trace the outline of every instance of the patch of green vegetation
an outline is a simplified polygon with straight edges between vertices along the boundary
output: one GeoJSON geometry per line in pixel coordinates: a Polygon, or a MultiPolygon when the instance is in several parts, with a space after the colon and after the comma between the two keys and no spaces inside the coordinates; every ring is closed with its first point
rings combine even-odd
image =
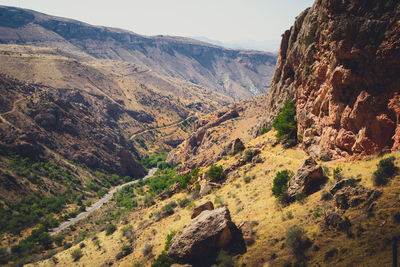
{"type": "Polygon", "coordinates": [[[117,229],[117,227],[113,224],[108,224],[106,227],[106,235],[110,235],[114,233],[117,229]]]}
{"type": "Polygon", "coordinates": [[[233,149],[233,154],[236,154],[243,151],[245,148],[245,147],[242,141],[241,141],[238,137],[235,141],[233,149]]]}
{"type": "Polygon", "coordinates": [[[276,137],[277,141],[283,141],[287,145],[294,145],[297,141],[297,127],[295,119],[296,115],[296,108],[292,100],[287,100],[285,103],[279,115],[275,119],[273,123],[273,127],[277,132],[276,137]]]}
{"type": "Polygon", "coordinates": [[[310,45],[315,41],[315,36],[317,29],[317,25],[314,25],[310,30],[308,34],[302,39],[304,45],[308,47],[310,45]]]}
{"type": "Polygon", "coordinates": [[[292,173],[291,171],[287,170],[284,170],[277,172],[275,177],[273,181],[273,185],[272,190],[273,195],[278,198],[279,197],[287,193],[287,187],[288,182],[293,174],[292,173]]]}
{"type": "Polygon", "coordinates": [[[244,161],[246,162],[250,162],[255,155],[256,155],[256,152],[252,149],[247,149],[244,153],[244,161]]]}
{"type": "Polygon", "coordinates": [[[79,261],[79,260],[83,255],[83,254],[80,248],[78,248],[76,249],[71,252],[71,256],[74,262],[79,261]]]}
{"type": "Polygon", "coordinates": [[[375,186],[385,185],[386,184],[388,179],[392,177],[393,177],[396,172],[397,168],[394,163],[396,157],[392,156],[381,160],[377,166],[377,170],[373,173],[373,182],[375,186]]]}
{"type": "Polygon", "coordinates": [[[155,261],[151,266],[154,267],[169,267],[176,262],[172,259],[173,258],[168,257],[167,252],[170,246],[170,243],[172,239],[176,233],[176,231],[171,231],[170,234],[167,235],[165,244],[164,249],[161,254],[157,257],[155,261]]]}
{"type": "Polygon", "coordinates": [[[261,129],[260,134],[261,135],[265,134],[272,130],[272,126],[271,125],[266,127],[265,127],[261,129]]]}
{"type": "Polygon", "coordinates": [[[142,138],[138,137],[135,137],[135,140],[143,149],[148,150],[148,148],[145,142],[142,138]]]}
{"type": "MultiPolygon", "coordinates": [[[[53,213],[57,214],[61,212],[65,204],[72,201],[66,197],[47,197],[30,195],[23,198],[21,202],[15,202],[15,203],[6,201],[6,206],[0,205],[0,233],[9,232],[7,233],[17,234],[26,228],[41,222],[45,223],[49,215],[53,213]]],[[[57,225],[58,221],[54,219],[51,224],[53,225],[57,225]]]]}
{"type": "Polygon", "coordinates": [[[333,171],[333,177],[334,179],[339,181],[343,179],[342,170],[342,168],[340,167],[336,167],[333,171]]]}
{"type": "Polygon", "coordinates": [[[165,169],[173,167],[168,163],[166,162],[167,154],[163,153],[165,154],[156,155],[152,155],[145,157],[140,160],[142,165],[147,169],[155,168],[156,167],[160,169],[165,169]]]}
{"type": "Polygon", "coordinates": [[[210,181],[214,182],[218,182],[223,180],[225,178],[225,174],[222,166],[218,166],[213,164],[214,165],[211,165],[207,172],[207,174],[210,179],[210,181]]]}

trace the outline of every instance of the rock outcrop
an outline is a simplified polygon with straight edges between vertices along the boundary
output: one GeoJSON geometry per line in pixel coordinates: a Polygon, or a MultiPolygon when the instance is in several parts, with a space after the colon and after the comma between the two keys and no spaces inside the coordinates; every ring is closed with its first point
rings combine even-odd
{"type": "Polygon", "coordinates": [[[197,216],[201,214],[201,212],[205,211],[206,210],[214,210],[214,207],[211,201],[208,201],[199,206],[194,209],[192,214],[191,219],[193,219],[197,217],[197,216]]]}
{"type": "Polygon", "coordinates": [[[289,181],[288,189],[288,193],[289,197],[294,198],[298,194],[303,194],[307,195],[312,193],[318,190],[325,180],[323,173],[322,167],[317,164],[314,159],[308,158],[303,164],[296,172],[293,176],[289,181]]]}
{"type": "Polygon", "coordinates": [[[192,220],[172,238],[168,252],[168,256],[171,257],[180,263],[190,263],[196,265],[208,264],[211,265],[214,261],[220,249],[225,249],[234,252],[244,252],[246,248],[244,242],[242,235],[240,231],[231,220],[229,211],[225,206],[214,210],[205,210],[192,220]]]}
{"type": "Polygon", "coordinates": [[[355,186],[347,186],[337,191],[333,198],[334,204],[337,208],[346,210],[351,207],[355,207],[361,204],[367,202],[366,206],[370,204],[379,197],[383,193],[380,191],[375,189],[367,188],[361,185],[355,186]]]}
{"type": "Polygon", "coordinates": [[[357,158],[376,153],[387,147],[394,150],[399,148],[400,132],[399,116],[400,106],[400,26],[398,22],[400,18],[400,7],[397,1],[372,0],[367,2],[360,0],[317,0],[313,6],[299,15],[294,25],[283,34],[276,70],[271,85],[271,90],[267,97],[267,113],[259,128],[271,123],[287,99],[294,99],[297,112],[298,134],[303,136],[303,146],[311,155],[326,159],[349,158],[357,158]]]}

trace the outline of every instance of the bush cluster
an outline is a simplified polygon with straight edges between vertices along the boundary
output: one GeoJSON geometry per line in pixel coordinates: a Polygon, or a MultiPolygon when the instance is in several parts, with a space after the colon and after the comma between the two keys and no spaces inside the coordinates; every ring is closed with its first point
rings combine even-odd
{"type": "Polygon", "coordinates": [[[377,166],[377,170],[373,173],[373,184],[377,186],[386,184],[388,179],[392,177],[395,173],[397,168],[394,164],[395,156],[390,156],[392,157],[386,158],[381,160],[377,166]]]}

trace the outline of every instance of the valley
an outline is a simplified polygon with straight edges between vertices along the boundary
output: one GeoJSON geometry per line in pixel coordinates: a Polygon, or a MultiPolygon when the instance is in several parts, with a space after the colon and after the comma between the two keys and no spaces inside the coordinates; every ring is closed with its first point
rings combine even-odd
{"type": "Polygon", "coordinates": [[[400,37],[400,4],[395,1],[316,0],[312,6],[298,15],[290,28],[283,33],[279,53],[230,49],[188,38],[163,35],[147,36],[121,29],[94,25],[20,8],[0,6],[0,266],[118,266],[185,267],[278,266],[289,267],[314,266],[396,266],[396,238],[400,236],[400,96],[400,37]]]}

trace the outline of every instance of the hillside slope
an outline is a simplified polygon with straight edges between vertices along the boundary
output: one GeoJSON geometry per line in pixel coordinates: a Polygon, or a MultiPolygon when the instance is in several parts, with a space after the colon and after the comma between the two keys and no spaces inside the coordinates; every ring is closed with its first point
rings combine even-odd
{"type": "Polygon", "coordinates": [[[400,15],[400,4],[395,1],[360,1],[356,0],[344,1],[316,1],[314,5],[300,14],[292,28],[284,33],[278,58],[277,67],[271,85],[271,91],[268,95],[265,118],[260,126],[268,125],[279,112],[286,100],[294,98],[297,110],[298,135],[302,135],[304,147],[313,155],[322,158],[352,158],[376,153],[385,148],[394,150],[399,148],[399,123],[400,63],[398,59],[400,54],[400,29],[399,25],[400,15]]]}
{"type": "Polygon", "coordinates": [[[0,6],[0,42],[10,44],[30,44],[56,47],[76,54],[82,60],[86,58],[109,59],[120,60],[134,63],[152,70],[161,75],[181,79],[210,88],[214,91],[222,93],[236,100],[243,99],[267,92],[277,57],[271,53],[252,51],[243,51],[228,49],[186,38],[165,36],[146,37],[125,30],[89,25],[81,22],[63,18],[54,17],[29,10],[0,6]]]}

